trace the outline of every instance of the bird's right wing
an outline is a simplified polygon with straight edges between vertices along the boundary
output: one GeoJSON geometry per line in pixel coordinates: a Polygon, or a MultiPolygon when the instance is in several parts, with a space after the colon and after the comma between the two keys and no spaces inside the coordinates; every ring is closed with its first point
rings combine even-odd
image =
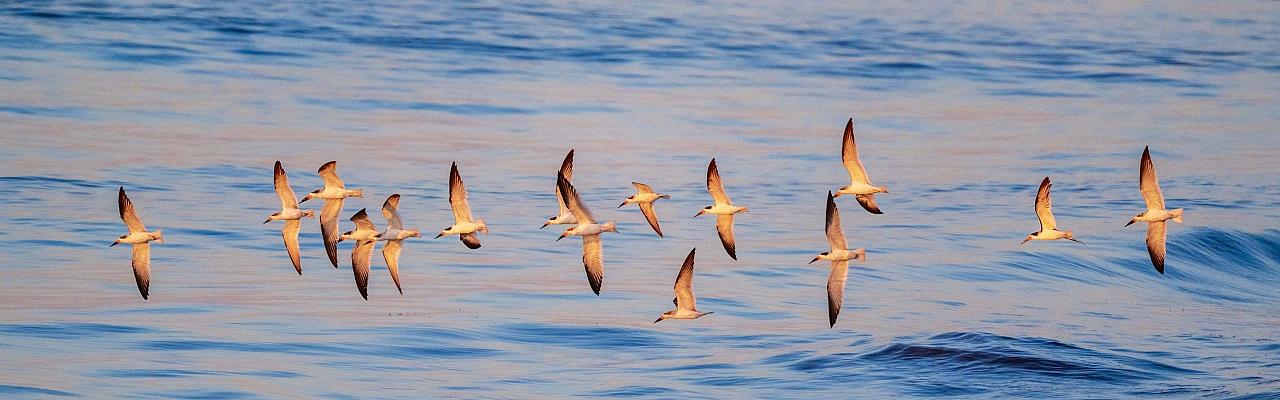
{"type": "Polygon", "coordinates": [[[118,193],[118,203],[120,216],[128,228],[131,233],[145,232],[146,228],[137,215],[132,202],[127,196],[123,188],[121,186],[118,193]]]}
{"type": "Polygon", "coordinates": [[[1149,222],[1146,240],[1148,250],[1152,264],[1159,273],[1164,274],[1166,247],[1166,222],[1161,221],[1159,222],[1149,222]]]}
{"type": "Polygon", "coordinates": [[[398,203],[400,199],[400,194],[393,194],[385,201],[382,208],[382,212],[385,218],[388,222],[389,229],[399,230],[403,230],[403,224],[399,214],[398,213],[398,203]]]}
{"type": "Polygon", "coordinates": [[[335,189],[344,189],[345,187],[343,181],[336,175],[336,161],[330,161],[320,167],[317,172],[322,178],[326,189],[334,188],[335,189]]]}
{"type": "Polygon", "coordinates": [[[692,311],[696,311],[696,300],[692,288],[696,247],[687,256],[682,265],[674,284],[674,290],[677,308],[692,311]]]}
{"type": "Polygon", "coordinates": [[[732,204],[729,196],[725,193],[721,179],[715,159],[713,158],[709,164],[707,172],[707,188],[713,199],[716,204],[732,204]]]}
{"type": "Polygon", "coordinates": [[[843,163],[852,181],[870,184],[867,174],[859,158],[854,137],[853,122],[851,117],[847,123],[843,136],[842,151],[842,157],[843,163]]]}
{"type": "Polygon", "coordinates": [[[150,268],[149,243],[133,244],[132,259],[132,266],[138,288],[144,300],[148,299],[149,294],[150,268]]]}
{"type": "Polygon", "coordinates": [[[717,222],[716,227],[723,246],[732,259],[736,260],[736,247],[733,230],[733,215],[717,215],[717,222]]]}
{"type": "Polygon", "coordinates": [[[476,233],[472,232],[458,235],[460,239],[464,244],[465,246],[471,249],[476,249],[481,247],[481,243],[476,233]]]}
{"type": "Polygon", "coordinates": [[[836,321],[842,307],[844,292],[846,284],[848,272],[848,261],[832,261],[830,273],[827,286],[829,323],[832,327],[836,321]]]}
{"type": "Polygon", "coordinates": [[[349,219],[357,226],[357,229],[364,230],[371,230],[376,231],[376,228],[372,222],[368,217],[365,209],[362,209],[349,219]]]}
{"type": "Polygon", "coordinates": [[[848,248],[845,235],[842,231],[840,218],[838,210],[831,192],[829,190],[826,206],[826,216],[825,233],[831,249],[836,250],[846,250],[848,248]]]}
{"type": "Polygon", "coordinates": [[[287,176],[280,161],[276,161],[274,171],[274,187],[277,194],[281,201],[282,209],[296,209],[298,205],[295,193],[289,184],[287,176]]]}
{"type": "Polygon", "coordinates": [[[855,195],[857,201],[864,209],[873,214],[882,214],[882,211],[878,207],[875,201],[874,194],[865,194],[861,195],[855,195]]]}
{"type": "Polygon", "coordinates": [[[589,284],[594,293],[598,295],[601,289],[604,270],[601,235],[592,235],[582,236],[583,242],[583,263],[589,284]]]}
{"type": "Polygon", "coordinates": [[[403,294],[398,273],[398,259],[400,256],[402,248],[402,240],[388,240],[383,247],[382,253],[389,272],[400,294],[403,294]]]}
{"type": "Polygon", "coordinates": [[[1052,204],[1050,193],[1051,185],[1049,177],[1045,177],[1042,181],[1039,187],[1035,202],[1035,210],[1041,226],[1041,232],[1048,230],[1056,230],[1056,222],[1051,210],[1052,204]]]}
{"type": "Polygon", "coordinates": [[[301,275],[302,271],[300,260],[299,233],[301,224],[301,220],[286,220],[282,232],[284,244],[292,262],[298,274],[301,275]]]}
{"type": "Polygon", "coordinates": [[[1165,205],[1155,169],[1149,153],[1149,148],[1145,148],[1141,159],[1140,170],[1140,189],[1148,210],[1163,210],[1165,205]]]}
{"type": "Polygon", "coordinates": [[[332,264],[337,268],[337,241],[340,235],[338,224],[338,217],[343,205],[344,199],[324,199],[324,206],[322,209],[320,221],[322,230],[322,234],[327,254],[332,264]]]}
{"type": "Polygon", "coordinates": [[[660,237],[664,237],[662,231],[659,225],[658,218],[652,202],[643,202],[638,205],[649,224],[660,237]]]}
{"type": "Polygon", "coordinates": [[[352,265],[357,288],[364,299],[367,300],[367,287],[373,249],[375,245],[376,241],[368,241],[362,240],[357,242],[356,246],[352,251],[352,265]]]}

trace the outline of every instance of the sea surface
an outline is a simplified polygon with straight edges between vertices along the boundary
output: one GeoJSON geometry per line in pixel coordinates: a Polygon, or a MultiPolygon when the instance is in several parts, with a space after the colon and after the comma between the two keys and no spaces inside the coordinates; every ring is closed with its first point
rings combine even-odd
{"type": "Polygon", "coordinates": [[[255,1],[182,3],[29,1],[0,3],[0,300],[0,398],[536,398],[599,397],[716,398],[1278,398],[1280,393],[1280,2],[897,2],[886,4],[703,1],[690,3],[368,2],[255,1]],[[335,159],[342,179],[366,195],[346,202],[343,219],[366,206],[379,229],[386,223],[376,211],[388,195],[400,192],[404,221],[426,235],[405,242],[398,295],[377,252],[367,302],[355,290],[345,241],[335,270],[325,257],[317,220],[303,222],[303,275],[296,275],[280,242],[279,223],[261,224],[278,207],[270,167],[280,159],[299,194],[321,187],[316,167],[335,159]],[[827,246],[822,230],[825,194],[849,182],[840,162],[841,127],[852,116],[863,161],[874,182],[891,190],[877,197],[884,215],[871,215],[846,196],[838,199],[849,243],[867,249],[868,260],[852,265],[841,319],[829,328],[825,300],[826,263],[805,264],[827,246]],[[618,234],[605,234],[605,290],[594,296],[584,278],[578,238],[555,242],[559,228],[537,229],[555,212],[555,171],[570,148],[577,150],[574,184],[598,218],[618,221],[618,234]],[[1186,222],[1169,226],[1167,274],[1157,274],[1147,258],[1142,225],[1122,226],[1145,208],[1137,186],[1139,156],[1149,144],[1169,207],[1186,209],[1186,222]],[[126,248],[107,246],[126,231],[118,216],[115,191],[123,185],[149,228],[163,230],[166,243],[153,245],[151,300],[138,296],[126,248]],[[732,201],[751,210],[737,217],[738,262],[722,251],[711,217],[689,218],[709,201],[703,173],[714,156],[732,201]],[[468,250],[454,237],[430,239],[452,222],[447,199],[448,167],[458,162],[474,212],[491,226],[479,250],[468,250]],[[686,253],[695,246],[698,307],[715,313],[699,319],[651,322],[671,306],[672,282],[686,253]],[[1051,175],[1057,222],[1085,242],[1018,242],[1039,227],[1032,208],[1037,184],[1051,175]],[[617,209],[639,180],[672,197],[656,204],[666,238],[657,238],[634,206],[617,209]]]}

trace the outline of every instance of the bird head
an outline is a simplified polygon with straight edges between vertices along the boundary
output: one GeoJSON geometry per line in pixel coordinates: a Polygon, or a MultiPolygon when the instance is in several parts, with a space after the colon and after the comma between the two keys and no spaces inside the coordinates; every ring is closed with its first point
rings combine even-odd
{"type": "Polygon", "coordinates": [[[1019,244],[1021,245],[1026,243],[1029,241],[1033,240],[1034,237],[1036,233],[1031,233],[1019,244]]]}
{"type": "Polygon", "coordinates": [[[823,252],[809,262],[809,264],[811,264],[820,260],[824,257],[825,257],[829,256],[829,252],[823,252]]]}
{"type": "Polygon", "coordinates": [[[699,212],[692,217],[696,217],[704,214],[709,211],[712,207],[713,206],[707,206],[702,209],[698,211],[699,212]]]}
{"type": "Polygon", "coordinates": [[[264,222],[264,224],[268,223],[273,220],[279,217],[280,213],[279,212],[275,212],[270,215],[264,222]]]}
{"type": "Polygon", "coordinates": [[[630,204],[635,202],[635,196],[633,195],[628,197],[617,207],[620,208],[628,204],[630,204]]]}
{"type": "Polygon", "coordinates": [[[1142,217],[1145,213],[1141,213],[1143,214],[1138,214],[1129,221],[1125,226],[1126,227],[1131,225],[1138,221],[1138,218],[1142,217]]]}
{"type": "Polygon", "coordinates": [[[298,202],[301,203],[306,202],[306,201],[311,199],[317,197],[321,191],[321,189],[317,189],[317,190],[310,192],[302,199],[298,202]]]}
{"type": "Polygon", "coordinates": [[[674,315],[675,311],[667,311],[669,312],[664,312],[658,319],[654,321],[655,324],[664,320],[670,318],[674,315]]]}
{"type": "Polygon", "coordinates": [[[452,233],[453,226],[449,226],[441,231],[435,238],[439,238],[445,235],[452,233]]]}

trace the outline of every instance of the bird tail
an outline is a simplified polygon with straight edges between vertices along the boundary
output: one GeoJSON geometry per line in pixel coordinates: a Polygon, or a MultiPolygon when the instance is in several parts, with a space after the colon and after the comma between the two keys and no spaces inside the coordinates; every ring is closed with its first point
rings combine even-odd
{"type": "Polygon", "coordinates": [[[356,190],[351,190],[352,194],[353,197],[362,198],[364,193],[363,189],[354,189],[356,190]]]}
{"type": "Polygon", "coordinates": [[[879,186],[881,187],[876,187],[877,190],[882,193],[889,193],[889,190],[884,186],[879,186]]]}
{"type": "Polygon", "coordinates": [[[670,199],[670,197],[671,196],[663,194],[665,195],[660,195],[659,198],[664,199],[670,199]]]}
{"type": "Polygon", "coordinates": [[[157,230],[153,233],[155,233],[156,239],[154,239],[160,243],[164,243],[164,239],[163,235],[162,230],[157,230]]]}
{"type": "Polygon", "coordinates": [[[490,233],[489,232],[487,225],[483,218],[475,219],[475,223],[479,225],[480,226],[477,230],[482,232],[486,234],[490,233]]]}
{"type": "Polygon", "coordinates": [[[854,259],[859,260],[865,262],[867,261],[867,258],[865,248],[859,248],[855,250],[854,251],[854,259]]]}
{"type": "Polygon", "coordinates": [[[616,227],[616,225],[614,221],[609,221],[605,223],[604,223],[602,227],[602,231],[614,232],[616,233],[617,232],[616,227]]]}
{"type": "Polygon", "coordinates": [[[1171,213],[1173,216],[1172,220],[1177,223],[1182,223],[1183,221],[1183,217],[1182,219],[1184,209],[1180,208],[1178,209],[1172,210],[1171,213]]]}

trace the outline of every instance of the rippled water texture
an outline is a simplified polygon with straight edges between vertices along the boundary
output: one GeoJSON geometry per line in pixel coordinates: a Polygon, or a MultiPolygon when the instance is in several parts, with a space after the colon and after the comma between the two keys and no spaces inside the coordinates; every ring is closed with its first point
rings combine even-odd
{"type": "Polygon", "coordinates": [[[1115,4],[1111,2],[856,5],[700,3],[685,6],[500,3],[338,5],[272,1],[183,5],[19,2],[0,5],[0,228],[0,397],[337,398],[498,397],[920,397],[1221,398],[1280,396],[1280,174],[1280,5],[1274,2],[1115,4]],[[404,295],[397,294],[378,255],[367,302],[356,294],[343,242],[340,270],[329,267],[314,219],[302,225],[304,275],[295,274],[279,241],[279,224],[260,224],[278,206],[270,180],[273,161],[282,160],[298,193],[321,187],[315,168],[332,159],[349,186],[369,195],[348,202],[343,217],[400,192],[403,219],[428,237],[408,240],[400,264],[404,295]],[[869,215],[848,198],[839,198],[846,235],[870,257],[851,269],[844,311],[833,330],[826,325],[825,264],[804,264],[826,246],[822,231],[824,193],[848,182],[839,160],[840,128],[855,116],[863,161],[875,182],[892,190],[878,198],[885,215],[869,215]],[[578,239],[555,242],[558,231],[536,229],[555,210],[554,171],[569,148],[578,150],[574,183],[599,218],[618,221],[619,233],[605,236],[606,276],[602,296],[591,295],[581,269],[578,239]],[[1156,274],[1147,259],[1141,226],[1121,227],[1144,207],[1136,185],[1138,157],[1150,144],[1169,206],[1186,208],[1186,223],[1170,226],[1167,275],[1156,274]],[[166,243],[153,246],[151,301],[138,297],[125,249],[106,247],[126,230],[116,214],[116,187],[125,185],[148,227],[164,229],[166,243]],[[701,180],[711,157],[716,157],[730,196],[752,211],[738,216],[738,262],[723,254],[709,218],[688,218],[710,201],[701,180]],[[446,191],[447,166],[456,160],[471,192],[471,206],[492,228],[480,250],[468,251],[455,239],[428,239],[451,222],[446,191]],[[695,285],[704,319],[651,323],[671,305],[671,286],[682,259],[691,247],[699,248],[695,285]],[[1017,243],[1038,226],[1031,208],[1037,183],[1052,175],[1057,221],[1087,243],[1017,243]],[[657,239],[634,207],[616,209],[636,179],[672,196],[656,204],[667,238],[657,239]]]}

